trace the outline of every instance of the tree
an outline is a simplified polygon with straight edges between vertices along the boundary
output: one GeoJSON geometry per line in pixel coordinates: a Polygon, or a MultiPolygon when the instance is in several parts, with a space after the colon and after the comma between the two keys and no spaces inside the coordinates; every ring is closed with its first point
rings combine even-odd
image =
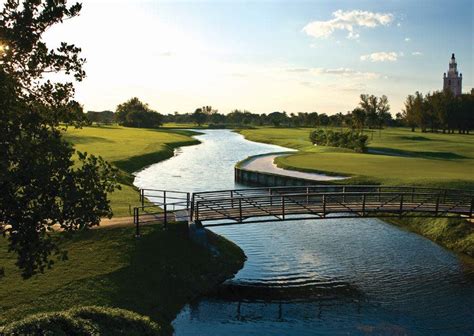
{"type": "Polygon", "coordinates": [[[71,82],[57,83],[44,79],[44,73],[61,73],[80,81],[86,76],[82,68],[85,60],[79,57],[80,48],[64,43],[54,50],[50,50],[42,40],[42,33],[54,24],[78,15],[82,5],[66,6],[65,1],[39,1],[26,1],[21,5],[16,1],[7,1],[0,13],[0,42],[6,52],[0,55],[0,158],[0,230],[8,240],[8,250],[17,254],[17,264],[25,278],[44,270],[53,264],[52,253],[61,259],[68,257],[64,251],[60,251],[55,237],[51,235],[54,224],[68,233],[99,224],[100,217],[112,215],[107,194],[116,188],[115,169],[101,158],[77,152],[78,159],[74,162],[72,158],[76,151],[62,139],[60,121],[79,126],[84,122],[81,104],[73,100],[74,88],[71,82]]]}
{"type": "Polygon", "coordinates": [[[392,118],[390,112],[389,114],[390,108],[390,107],[387,96],[383,95],[378,99],[376,110],[378,123],[379,130],[380,128],[381,130],[384,125],[388,125],[392,118]]]}
{"type": "Polygon", "coordinates": [[[192,113],[192,118],[195,123],[199,126],[206,122],[207,118],[207,114],[204,112],[202,108],[197,108],[193,114],[192,113]]]}
{"type": "Polygon", "coordinates": [[[352,112],[352,118],[353,124],[357,130],[358,129],[361,132],[363,132],[365,125],[366,115],[364,110],[360,108],[355,108],[352,112]]]}
{"type": "Polygon", "coordinates": [[[138,97],[134,97],[123,103],[118,105],[116,109],[116,118],[119,124],[124,126],[131,127],[135,127],[156,128],[162,125],[163,120],[163,116],[155,111],[151,110],[147,104],[140,101],[138,97]]]}

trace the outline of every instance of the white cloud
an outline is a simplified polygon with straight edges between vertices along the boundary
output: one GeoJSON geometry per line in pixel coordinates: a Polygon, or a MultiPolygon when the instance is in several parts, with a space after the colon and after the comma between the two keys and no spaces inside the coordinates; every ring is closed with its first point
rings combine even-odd
{"type": "Polygon", "coordinates": [[[423,53],[419,51],[412,52],[412,55],[415,56],[422,56],[423,54],[423,53]]]}
{"type": "Polygon", "coordinates": [[[298,73],[302,74],[307,73],[314,75],[325,75],[338,76],[348,78],[358,78],[375,79],[380,77],[380,74],[372,72],[363,72],[348,68],[341,67],[337,68],[325,68],[320,67],[316,68],[289,68],[285,69],[286,72],[293,73],[298,73]]]}
{"type": "Polygon", "coordinates": [[[358,10],[346,11],[338,10],[332,13],[334,18],[326,21],[314,21],[307,24],[302,30],[308,35],[317,38],[328,38],[336,30],[344,30],[348,32],[347,38],[352,39],[356,39],[360,36],[354,29],[358,27],[363,27],[372,28],[383,25],[385,26],[393,21],[393,15],[389,13],[378,13],[358,10]]]}
{"type": "Polygon", "coordinates": [[[411,38],[409,37],[407,37],[403,40],[406,42],[410,42],[411,40],[411,38]]]}
{"type": "Polygon", "coordinates": [[[399,56],[403,56],[403,54],[402,53],[398,54],[395,52],[376,52],[374,53],[360,56],[361,61],[381,62],[389,61],[392,62],[397,61],[399,56]]]}

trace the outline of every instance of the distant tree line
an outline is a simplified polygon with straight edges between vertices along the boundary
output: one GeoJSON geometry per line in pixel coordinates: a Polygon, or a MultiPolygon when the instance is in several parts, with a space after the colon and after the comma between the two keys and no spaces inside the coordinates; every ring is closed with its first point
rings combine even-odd
{"type": "Polygon", "coordinates": [[[390,106],[386,96],[377,97],[372,95],[364,94],[360,96],[361,101],[358,107],[352,111],[330,115],[324,113],[310,112],[287,113],[278,111],[267,114],[259,114],[250,112],[246,110],[234,110],[227,114],[222,114],[210,106],[206,106],[196,109],[194,113],[187,113],[181,114],[177,112],[164,116],[164,122],[183,123],[194,123],[198,125],[208,124],[212,127],[218,127],[227,125],[244,127],[249,126],[299,127],[316,127],[321,126],[346,127],[354,129],[373,128],[381,128],[385,126],[394,126],[398,123],[393,118],[389,112],[390,106]]]}
{"type": "Polygon", "coordinates": [[[114,112],[106,110],[106,111],[97,112],[95,111],[90,111],[86,112],[86,117],[89,123],[89,124],[94,123],[99,124],[97,125],[103,124],[107,125],[115,123],[116,121],[114,112]]]}
{"type": "Polygon", "coordinates": [[[425,97],[422,93],[417,92],[413,95],[409,95],[406,100],[403,112],[397,117],[401,119],[405,126],[411,127],[413,132],[417,127],[423,132],[433,132],[454,133],[456,129],[460,134],[469,134],[470,130],[474,129],[474,94],[463,94],[456,97],[448,89],[447,91],[428,93],[425,97]]]}

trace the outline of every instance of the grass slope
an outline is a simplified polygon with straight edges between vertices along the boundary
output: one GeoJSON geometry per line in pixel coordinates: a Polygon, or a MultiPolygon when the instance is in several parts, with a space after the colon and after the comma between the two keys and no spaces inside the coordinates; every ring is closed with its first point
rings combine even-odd
{"type": "Polygon", "coordinates": [[[69,128],[64,135],[66,140],[72,143],[77,150],[101,156],[121,170],[120,179],[122,190],[118,190],[110,195],[111,204],[115,216],[130,216],[129,206],[138,206],[138,192],[132,185],[133,179],[132,173],[154,163],[164,160],[173,156],[175,147],[197,144],[200,142],[190,136],[199,134],[191,131],[131,128],[116,126],[97,126],[78,129],[69,128]]]}
{"type": "MultiPolygon", "coordinates": [[[[368,154],[359,154],[347,149],[313,146],[309,139],[309,133],[313,130],[306,128],[261,128],[239,131],[249,140],[293,148],[299,151],[293,154],[277,158],[275,163],[282,168],[303,171],[345,175],[351,177],[334,183],[358,184],[413,185],[467,189],[474,190],[474,135],[415,133],[403,128],[391,128],[380,131],[366,131],[370,138],[368,154]]],[[[466,221],[442,218],[436,219],[405,219],[386,220],[422,235],[448,248],[474,256],[474,225],[466,221]]]]}
{"type": "Polygon", "coordinates": [[[62,247],[68,251],[69,260],[56,263],[53,268],[28,280],[23,280],[14,264],[15,260],[14,255],[7,253],[6,238],[0,238],[0,263],[5,269],[5,275],[0,281],[4,290],[0,291],[0,325],[20,319],[31,313],[56,311],[86,305],[111,306],[130,310],[150,317],[170,330],[169,323],[189,300],[209,290],[218,283],[229,277],[242,267],[245,257],[240,248],[223,238],[208,232],[210,242],[216,247],[220,254],[216,256],[212,254],[208,250],[197,245],[188,238],[186,224],[171,224],[167,230],[162,230],[162,226],[142,227],[143,236],[138,239],[134,238],[134,228],[107,228],[85,231],[68,238],[65,234],[58,234],[62,247]]]}

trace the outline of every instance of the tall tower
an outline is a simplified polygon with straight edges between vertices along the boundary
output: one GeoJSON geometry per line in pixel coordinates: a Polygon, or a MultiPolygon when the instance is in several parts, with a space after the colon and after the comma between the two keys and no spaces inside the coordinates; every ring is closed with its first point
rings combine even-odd
{"type": "Polygon", "coordinates": [[[454,53],[453,52],[451,59],[449,63],[449,67],[447,75],[444,72],[443,81],[443,90],[449,90],[455,95],[453,96],[457,96],[461,95],[462,91],[462,74],[458,74],[457,67],[457,65],[454,53]]]}

